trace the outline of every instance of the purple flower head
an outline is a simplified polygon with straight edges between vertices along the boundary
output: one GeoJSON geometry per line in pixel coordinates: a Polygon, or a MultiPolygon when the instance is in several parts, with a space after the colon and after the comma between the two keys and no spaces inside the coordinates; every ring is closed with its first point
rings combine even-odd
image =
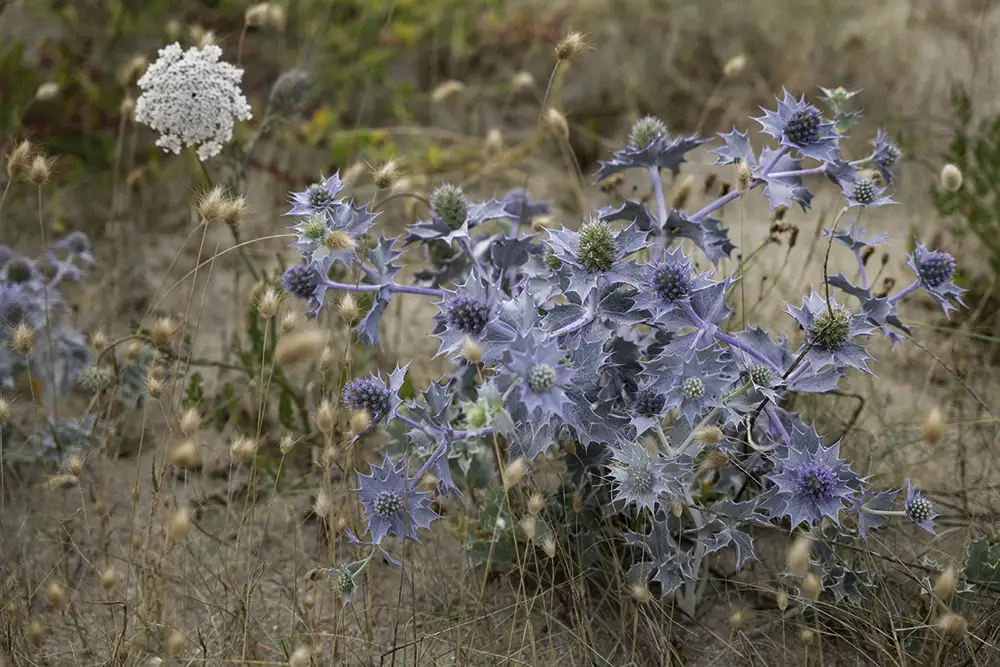
{"type": "Polygon", "coordinates": [[[922,243],[917,243],[915,250],[911,254],[907,263],[917,275],[920,284],[926,291],[942,308],[947,316],[957,306],[965,306],[961,297],[965,290],[952,283],[956,266],[954,257],[946,252],[928,250],[922,243]]]}
{"type": "Polygon", "coordinates": [[[585,298],[596,288],[599,281],[611,285],[626,284],[638,288],[642,280],[642,268],[627,258],[648,246],[648,232],[640,231],[635,224],[617,232],[613,230],[610,222],[598,219],[585,223],[577,233],[567,229],[551,230],[545,243],[551,252],[550,266],[557,267],[568,277],[569,283],[566,291],[585,298]]]}
{"type": "Polygon", "coordinates": [[[328,178],[323,178],[317,183],[310,185],[305,191],[289,193],[289,200],[293,208],[284,215],[311,216],[318,213],[322,213],[335,204],[339,202],[337,195],[347,186],[340,178],[338,172],[328,178]]]}
{"type": "Polygon", "coordinates": [[[788,305],[787,312],[795,319],[806,334],[806,345],[810,346],[804,358],[815,372],[829,366],[846,365],[871,374],[866,364],[867,360],[872,358],[864,347],[852,341],[857,337],[868,336],[874,328],[866,322],[864,316],[856,314],[846,308],[837,304],[835,297],[831,295],[829,305],[823,296],[814,291],[803,300],[803,306],[799,309],[788,305]]]}
{"type": "MultiPolygon", "coordinates": [[[[39,329],[44,325],[46,318],[46,301],[42,292],[30,283],[18,283],[0,282],[0,338],[8,338],[14,327],[23,322],[33,329],[39,329]]],[[[50,310],[54,306],[60,304],[57,293],[50,292],[48,301],[50,310]]]]}
{"type": "Polygon", "coordinates": [[[630,410],[631,416],[631,424],[636,430],[636,437],[640,436],[661,422],[667,398],[653,386],[646,386],[641,388],[635,393],[630,410]]]}
{"type": "MultiPolygon", "coordinates": [[[[473,273],[464,284],[459,286],[455,292],[447,292],[443,301],[438,304],[439,312],[436,318],[437,324],[433,332],[441,341],[439,355],[450,354],[460,350],[466,337],[476,341],[492,340],[500,337],[489,330],[490,323],[495,321],[499,313],[499,305],[497,291],[473,273]]],[[[494,359],[499,352],[494,345],[484,345],[485,359],[494,359]]],[[[495,327],[506,330],[507,326],[496,322],[495,327]]]]}
{"type": "Polygon", "coordinates": [[[939,515],[934,509],[933,503],[918,490],[913,487],[910,479],[908,477],[906,485],[906,494],[904,508],[907,517],[923,529],[932,534],[936,534],[934,530],[934,521],[939,515]]]}
{"type": "Polygon", "coordinates": [[[778,101],[778,111],[763,109],[765,116],[756,119],[762,126],[763,132],[778,140],[784,145],[797,149],[802,155],[823,162],[834,162],[839,155],[838,140],[840,136],[833,123],[825,120],[818,109],[805,101],[805,96],[797,100],[785,89],[783,99],[778,101]]]}
{"type": "Polygon", "coordinates": [[[666,396],[666,408],[670,409],[677,408],[680,417],[691,425],[704,411],[721,405],[720,399],[735,378],[732,365],[722,360],[717,350],[709,349],[694,354],[686,360],[669,354],[650,365],[644,374],[650,375],[656,383],[656,387],[666,396]]]}
{"type": "Polygon", "coordinates": [[[343,391],[343,398],[347,406],[355,410],[367,410],[371,415],[373,424],[385,417],[388,421],[394,418],[396,411],[402,403],[398,395],[403,383],[408,365],[396,368],[394,372],[390,375],[388,384],[378,375],[372,375],[366,378],[355,378],[346,384],[343,391]]]}
{"type": "Polygon", "coordinates": [[[370,229],[378,213],[369,211],[367,206],[358,207],[352,202],[335,203],[292,227],[298,236],[294,244],[306,261],[316,262],[321,275],[326,276],[334,264],[341,263],[348,267],[358,261],[357,250],[362,243],[362,238],[370,229]]]}
{"type": "Polygon", "coordinates": [[[431,509],[431,499],[429,493],[415,490],[414,480],[408,479],[404,462],[394,463],[387,454],[381,466],[370,466],[370,475],[359,475],[360,486],[356,491],[366,514],[367,532],[371,537],[372,543],[377,544],[387,535],[419,541],[418,530],[429,528],[433,520],[440,516],[431,509]]]}
{"type": "Polygon", "coordinates": [[[778,459],[778,469],[769,478],[776,488],[776,516],[789,516],[793,529],[803,522],[814,524],[826,516],[839,525],[839,513],[844,507],[844,501],[852,498],[859,491],[860,479],[839,456],[839,442],[825,448],[814,428],[809,427],[805,432],[792,428],[791,439],[784,457],[778,459]]]}
{"type": "Polygon", "coordinates": [[[692,294],[711,284],[707,274],[692,274],[693,268],[689,257],[684,254],[681,246],[671,251],[662,253],[660,260],[642,265],[642,281],[639,292],[635,297],[634,311],[644,310],[650,313],[653,320],[660,320],[671,312],[684,310],[684,305],[689,303],[692,294]]]}
{"type": "Polygon", "coordinates": [[[880,128],[878,128],[874,142],[874,149],[871,159],[887,184],[892,184],[893,176],[892,170],[903,157],[903,153],[897,144],[891,140],[887,134],[880,128]]]}
{"type": "Polygon", "coordinates": [[[299,264],[288,267],[282,275],[282,285],[286,292],[300,299],[307,300],[313,297],[322,280],[320,273],[313,264],[299,264]]]}
{"type": "Polygon", "coordinates": [[[681,495],[683,490],[677,482],[669,476],[665,459],[659,456],[651,456],[647,449],[636,441],[610,446],[612,461],[608,464],[611,477],[615,486],[613,493],[616,501],[623,502],[625,507],[633,504],[639,509],[645,508],[654,514],[664,495],[681,495]]]}
{"type": "Polygon", "coordinates": [[[532,416],[539,412],[546,417],[554,416],[564,418],[567,407],[570,402],[566,392],[572,372],[562,361],[564,354],[556,342],[547,341],[536,335],[530,335],[514,342],[507,354],[506,368],[519,379],[521,384],[520,396],[528,415],[532,416]]]}
{"type": "Polygon", "coordinates": [[[94,261],[89,240],[85,233],[79,231],[73,231],[61,240],[55,243],[55,247],[65,250],[72,254],[88,264],[92,264],[94,261]]]}
{"type": "Polygon", "coordinates": [[[845,180],[841,182],[841,188],[849,206],[871,207],[897,203],[889,197],[884,195],[887,188],[878,186],[871,178],[859,176],[851,180],[845,180]]]}

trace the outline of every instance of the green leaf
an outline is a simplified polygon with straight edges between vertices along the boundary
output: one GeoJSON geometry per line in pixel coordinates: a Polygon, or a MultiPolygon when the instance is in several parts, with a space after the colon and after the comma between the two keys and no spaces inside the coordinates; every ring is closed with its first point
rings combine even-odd
{"type": "Polygon", "coordinates": [[[202,412],[205,410],[205,398],[202,375],[198,372],[194,372],[190,376],[186,389],[183,404],[185,408],[194,408],[202,412]]]}
{"type": "Polygon", "coordinates": [[[969,541],[966,552],[966,578],[970,583],[991,588],[1000,588],[1000,544],[991,543],[983,539],[974,539],[969,541]]]}

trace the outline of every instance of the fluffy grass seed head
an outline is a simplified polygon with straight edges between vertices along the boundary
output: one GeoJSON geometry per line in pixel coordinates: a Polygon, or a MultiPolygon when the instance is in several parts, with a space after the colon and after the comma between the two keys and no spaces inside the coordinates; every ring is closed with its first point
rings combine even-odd
{"type": "Polygon", "coordinates": [[[510,488],[516,485],[522,481],[527,471],[527,463],[525,457],[518,457],[507,465],[502,472],[502,480],[505,487],[510,488]]]}
{"type": "Polygon", "coordinates": [[[570,135],[570,129],[565,115],[553,107],[549,107],[544,113],[543,120],[546,126],[559,137],[564,140],[568,140],[570,135]]]}
{"type": "Polygon", "coordinates": [[[527,509],[530,515],[534,516],[538,516],[544,507],[545,505],[545,498],[540,492],[532,492],[527,501],[527,509]]]}
{"type": "Polygon", "coordinates": [[[52,81],[48,81],[39,85],[39,86],[36,90],[34,97],[36,101],[43,102],[51,101],[57,97],[61,89],[60,83],[52,81]]]}
{"type": "Polygon", "coordinates": [[[373,182],[378,189],[383,190],[391,189],[393,185],[401,175],[400,166],[400,160],[392,158],[372,170],[372,176],[373,182]]]}
{"type": "Polygon", "coordinates": [[[941,440],[947,425],[942,412],[939,407],[935,406],[928,414],[922,425],[922,434],[923,438],[927,443],[932,445],[936,444],[941,440]]]}
{"type": "Polygon", "coordinates": [[[164,647],[167,653],[171,655],[177,655],[182,652],[187,642],[184,634],[176,629],[172,629],[167,635],[164,641],[164,647]]]}
{"type": "Polygon", "coordinates": [[[548,558],[553,559],[556,554],[557,546],[555,540],[550,536],[546,536],[542,541],[542,548],[544,552],[548,558]]]}
{"type": "Polygon", "coordinates": [[[745,69],[747,64],[747,59],[745,55],[741,53],[730,58],[725,64],[723,68],[723,73],[726,78],[735,78],[741,75],[745,69]]]}
{"type": "Polygon", "coordinates": [[[191,520],[190,515],[190,511],[187,506],[183,505],[178,507],[172,512],[168,518],[166,528],[168,537],[175,542],[183,542],[189,536],[191,520]]]}
{"type": "Polygon", "coordinates": [[[812,539],[805,535],[799,534],[792,543],[786,553],[786,564],[789,571],[796,576],[802,577],[806,575],[810,567],[810,562],[813,545],[812,539]]]}
{"type": "Polygon", "coordinates": [[[360,315],[360,310],[356,298],[351,294],[347,292],[340,300],[338,304],[338,313],[344,322],[349,325],[357,322],[360,315]]]}
{"type": "Polygon", "coordinates": [[[577,31],[572,31],[565,35],[555,46],[554,51],[556,58],[561,62],[570,60],[584,51],[587,47],[584,35],[577,31]]]}
{"type": "Polygon", "coordinates": [[[35,154],[32,158],[26,177],[29,182],[39,187],[47,183],[51,177],[52,167],[52,161],[43,155],[35,154]]]}
{"type": "Polygon", "coordinates": [[[185,438],[171,447],[169,454],[170,462],[176,467],[184,470],[195,471],[201,469],[203,462],[201,454],[201,448],[195,440],[189,438],[185,438]]]}
{"type": "Polygon", "coordinates": [[[431,92],[431,101],[436,104],[442,103],[450,99],[459,95],[464,92],[466,88],[465,84],[457,80],[449,80],[440,84],[431,92]]]}
{"type": "Polygon", "coordinates": [[[152,343],[158,348],[165,348],[169,347],[170,343],[178,329],[177,323],[171,317],[162,317],[157,319],[150,331],[150,338],[152,343]]]}
{"type": "Polygon", "coordinates": [[[812,601],[817,601],[822,590],[822,585],[818,576],[812,572],[808,572],[803,579],[802,588],[807,598],[812,601]]]}
{"type": "Polygon", "coordinates": [[[274,359],[279,366],[295,365],[318,357],[325,346],[327,341],[327,336],[319,327],[310,327],[288,333],[280,338],[275,348],[274,359]]]}
{"type": "Polygon", "coordinates": [[[9,177],[12,179],[19,177],[26,177],[31,164],[34,148],[32,144],[29,140],[25,139],[16,144],[7,155],[6,169],[9,177]]]}
{"type": "Polygon", "coordinates": [[[182,414],[179,421],[180,432],[185,436],[189,437],[195,434],[200,427],[202,417],[198,410],[193,407],[188,407],[182,414]]]}
{"type": "Polygon", "coordinates": [[[259,443],[256,438],[245,435],[238,435],[231,441],[229,449],[231,457],[238,463],[246,463],[252,460],[258,451],[259,443]]]}
{"type": "Polygon", "coordinates": [[[652,596],[647,586],[640,583],[630,585],[629,589],[629,593],[633,600],[640,604],[647,604],[652,600],[652,596]]]}
{"type": "Polygon", "coordinates": [[[366,409],[352,410],[349,420],[349,426],[350,432],[356,435],[363,433],[368,429],[371,424],[372,419],[372,415],[370,411],[366,409]]]}
{"type": "Polygon", "coordinates": [[[6,423],[8,419],[10,414],[11,404],[7,398],[0,396],[0,426],[6,423]]]}
{"type": "Polygon", "coordinates": [[[32,646],[39,648],[45,642],[46,630],[42,622],[36,619],[29,621],[27,633],[28,639],[32,646]]]}
{"type": "Polygon", "coordinates": [[[109,566],[102,570],[99,577],[101,587],[107,590],[113,589],[116,586],[118,579],[117,571],[113,566],[109,566]]]}
{"type": "Polygon", "coordinates": [[[34,347],[35,343],[35,331],[22,321],[15,326],[11,334],[11,346],[16,353],[23,356],[30,354],[34,347]]]}
{"type": "Polygon", "coordinates": [[[263,319],[268,320],[275,316],[280,304],[280,293],[272,286],[266,286],[257,301],[257,306],[258,312],[263,319]]]}
{"type": "Polygon", "coordinates": [[[483,149],[484,155],[489,159],[495,158],[502,153],[504,142],[502,133],[499,129],[494,127],[489,130],[484,138],[483,149]]]}
{"type": "Polygon", "coordinates": [[[943,166],[939,176],[942,187],[949,192],[956,192],[962,187],[964,178],[960,169],[954,164],[948,163],[943,166]]]}
{"type": "Polygon", "coordinates": [[[934,584],[933,591],[935,597],[943,603],[947,603],[955,593],[957,588],[959,577],[958,570],[952,565],[948,565],[940,574],[934,584]]]}
{"type": "Polygon", "coordinates": [[[967,631],[967,622],[965,618],[958,614],[950,611],[941,615],[935,623],[935,626],[942,634],[958,638],[963,637],[967,631]]]}
{"type": "Polygon", "coordinates": [[[312,659],[312,652],[308,646],[298,646],[293,652],[289,659],[289,667],[309,667],[312,659]]]}
{"type": "Polygon", "coordinates": [[[65,586],[60,582],[53,580],[48,583],[45,590],[46,601],[54,608],[58,609],[62,608],[68,600],[68,594],[65,586]]]}
{"type": "Polygon", "coordinates": [[[137,83],[142,92],[136,103],[136,120],[159,132],[160,136],[156,144],[165,150],[178,154],[186,146],[197,147],[198,157],[204,161],[220,153],[223,145],[231,139],[235,121],[252,119],[251,109],[240,87],[243,76],[243,70],[221,60],[222,51],[216,44],[190,48],[185,52],[177,42],[159,50],[158,59],[149,66],[137,83]]]}
{"type": "Polygon", "coordinates": [[[333,430],[335,423],[335,416],[332,403],[327,399],[323,399],[317,409],[315,419],[317,427],[323,435],[329,435],[333,430]]]}
{"type": "Polygon", "coordinates": [[[510,82],[512,88],[513,88],[517,91],[525,91],[534,88],[535,84],[535,80],[532,74],[526,71],[520,71],[513,75],[510,82]]]}

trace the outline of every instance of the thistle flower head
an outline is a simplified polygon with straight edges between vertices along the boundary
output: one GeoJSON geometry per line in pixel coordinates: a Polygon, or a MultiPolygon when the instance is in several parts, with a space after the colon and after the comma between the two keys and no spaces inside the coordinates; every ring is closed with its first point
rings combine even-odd
{"type": "Polygon", "coordinates": [[[524,390],[519,393],[529,414],[540,411],[546,416],[561,416],[569,400],[565,392],[571,376],[569,368],[561,362],[564,353],[555,342],[548,342],[533,335],[514,342],[505,357],[507,367],[523,384],[524,390]]]}
{"type": "Polygon", "coordinates": [[[891,184],[893,179],[892,169],[899,163],[903,156],[902,151],[896,143],[890,139],[888,135],[880,128],[877,131],[874,143],[874,150],[872,154],[872,160],[876,167],[887,184],[891,184]]]}
{"type": "Polygon", "coordinates": [[[934,526],[934,521],[939,515],[934,509],[933,503],[918,490],[914,488],[910,479],[908,478],[906,484],[906,495],[904,505],[904,511],[909,519],[928,532],[935,535],[934,526]]]}
{"type": "Polygon", "coordinates": [[[662,413],[665,403],[665,398],[662,394],[651,388],[646,388],[638,391],[635,396],[633,404],[633,411],[641,417],[650,418],[654,418],[658,416],[662,413]]]}
{"type": "Polygon", "coordinates": [[[750,367],[747,372],[752,382],[757,385],[763,387],[770,387],[775,379],[775,374],[771,368],[763,364],[755,364],[750,367]]]}
{"type": "Polygon", "coordinates": [[[950,281],[954,275],[956,265],[954,257],[948,253],[940,251],[926,251],[919,256],[917,267],[918,276],[924,285],[933,288],[938,287],[950,281]]]}
{"type": "Polygon", "coordinates": [[[391,393],[388,387],[380,379],[373,377],[366,378],[356,378],[345,385],[343,392],[344,401],[351,408],[357,410],[364,409],[375,415],[384,415],[390,408],[390,401],[391,393]]]}
{"type": "Polygon", "coordinates": [[[469,204],[461,187],[453,184],[443,184],[434,190],[431,197],[431,204],[432,214],[443,221],[451,230],[459,229],[466,221],[469,211],[469,204]]]}
{"type": "Polygon", "coordinates": [[[597,220],[585,224],[580,230],[578,243],[577,258],[580,265],[592,272],[600,272],[610,270],[617,258],[618,252],[612,230],[607,222],[597,220]]]}
{"type": "Polygon", "coordinates": [[[852,314],[845,307],[835,306],[830,309],[821,312],[815,319],[809,332],[814,346],[823,350],[839,350],[850,337],[852,314]]]}
{"type": "Polygon", "coordinates": [[[702,380],[696,377],[690,377],[685,379],[681,382],[680,389],[684,400],[691,401],[701,399],[705,394],[705,386],[702,380]]]}
{"type": "Polygon", "coordinates": [[[852,498],[859,491],[860,479],[839,456],[839,442],[826,448],[813,428],[802,431],[793,428],[785,457],[778,459],[778,470],[769,477],[775,486],[776,498],[772,510],[778,516],[789,516],[793,528],[803,522],[812,524],[826,517],[839,524],[839,512],[844,506],[844,501],[852,498]]]}
{"type": "Polygon", "coordinates": [[[235,120],[249,120],[252,116],[251,109],[240,88],[243,74],[242,70],[220,60],[223,51],[217,46],[192,47],[185,51],[175,43],[159,50],[159,58],[149,66],[137,84],[143,91],[136,102],[135,115],[137,121],[151,127],[161,134],[156,145],[178,154],[184,146],[196,146],[199,159],[205,160],[218,154],[224,144],[231,139],[235,120]]]}
{"type": "Polygon", "coordinates": [[[489,306],[484,302],[465,295],[460,294],[451,298],[445,305],[446,317],[449,324],[465,334],[479,335],[484,331],[489,321],[489,306]]]}
{"type": "Polygon", "coordinates": [[[289,267],[282,276],[282,285],[286,292],[300,299],[310,299],[314,294],[321,281],[321,277],[318,270],[311,264],[300,264],[289,267]]]}
{"type": "Polygon", "coordinates": [[[675,302],[686,298],[690,293],[692,285],[690,262],[684,257],[680,259],[669,259],[653,268],[650,287],[663,302],[675,302]]]}
{"type": "Polygon", "coordinates": [[[381,466],[371,466],[369,475],[359,475],[360,485],[357,492],[367,517],[367,532],[371,537],[373,543],[377,544],[387,535],[419,541],[418,529],[428,528],[433,520],[440,517],[431,509],[429,494],[419,490],[406,473],[405,464],[392,462],[387,455],[381,466]]]}
{"type": "Polygon", "coordinates": [[[641,118],[634,123],[630,131],[628,143],[631,148],[638,150],[644,149],[654,142],[667,136],[667,129],[664,123],[658,118],[650,115],[641,118]]]}
{"type": "MultiPolygon", "coordinates": [[[[311,184],[303,192],[293,192],[289,194],[289,201],[292,205],[292,209],[284,215],[307,216],[312,216],[326,212],[333,205],[340,202],[338,195],[344,189],[346,185],[338,172],[328,178],[321,177],[319,182],[311,184]]],[[[321,238],[321,233],[315,231],[315,225],[313,225],[312,238],[321,238]]],[[[322,218],[318,219],[322,227],[322,218]]]]}
{"type": "Polygon", "coordinates": [[[784,133],[787,139],[797,145],[808,145],[816,143],[820,137],[820,127],[823,122],[822,114],[817,108],[810,104],[805,104],[791,113],[784,126],[784,133]]]}
{"type": "Polygon", "coordinates": [[[779,141],[784,145],[795,149],[803,156],[829,163],[835,162],[839,155],[838,140],[840,136],[832,122],[827,121],[816,107],[806,102],[804,97],[797,99],[785,90],[783,99],[778,100],[778,107],[776,111],[764,109],[765,115],[756,119],[761,125],[764,132],[779,141]]]}
{"type": "Polygon", "coordinates": [[[612,460],[609,464],[610,474],[615,487],[613,493],[616,500],[624,502],[626,506],[633,504],[638,508],[653,511],[664,501],[666,495],[678,495],[680,491],[676,479],[671,478],[677,473],[672,467],[668,466],[666,460],[650,454],[646,448],[634,441],[611,447],[612,460]]]}
{"type": "Polygon", "coordinates": [[[876,198],[876,192],[874,184],[871,179],[863,178],[855,182],[853,189],[853,197],[859,204],[868,205],[874,202],[876,198]]]}

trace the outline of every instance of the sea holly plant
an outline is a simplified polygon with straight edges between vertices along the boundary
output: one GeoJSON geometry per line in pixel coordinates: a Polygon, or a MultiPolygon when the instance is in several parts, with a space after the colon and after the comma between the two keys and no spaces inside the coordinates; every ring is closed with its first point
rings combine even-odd
{"type": "MultiPolygon", "coordinates": [[[[668,209],[660,173],[681,171],[689,153],[709,140],[673,134],[655,117],[639,119],[624,146],[598,168],[597,179],[626,170],[641,170],[650,176],[655,210],[636,200],[597,210],[578,223],[536,235],[523,233],[533,217],[552,211],[521,190],[477,204],[456,184],[440,184],[430,199],[430,219],[410,225],[402,239],[387,237],[382,218],[343,194],[336,176],[291,197],[300,264],[287,270],[283,285],[317,315],[330,291],[372,293],[376,303],[354,330],[359,341],[380,346],[379,321],[390,299],[431,297],[438,309],[432,334],[440,340],[439,354],[453,358],[452,372],[412,400],[399,396],[406,367],[398,368],[387,381],[378,376],[349,380],[343,401],[399,436],[390,456],[361,478],[357,492],[366,518],[366,533],[352,539],[380,551],[392,540],[416,540],[439,517],[430,506],[434,495],[463,493],[450,472],[455,461],[468,471],[471,451],[505,473],[494,488],[509,487],[511,465],[529,476],[538,456],[565,456],[570,493],[616,531],[629,582],[675,597],[683,611],[694,614],[710,558],[731,549],[739,566],[754,558],[753,528],[767,525],[791,531],[832,532],[829,549],[868,541],[891,520],[903,520],[932,532],[937,515],[932,500],[908,483],[905,491],[875,489],[836,442],[787,408],[789,394],[833,392],[847,372],[870,373],[868,344],[879,333],[900,345],[909,331],[897,309],[904,297],[922,290],[947,312],[963,305],[952,256],[918,245],[910,259],[914,282],[894,294],[874,294],[865,269],[865,248],[885,240],[867,236],[859,218],[891,203],[892,172],[902,153],[881,129],[868,156],[849,160],[840,142],[859,114],[845,108],[853,92],[824,91],[835,117],[787,91],[757,120],[765,137],[753,147],[749,132],[733,128],[713,151],[717,163],[736,170],[741,186],[694,211],[668,209]],[[720,220],[711,216],[729,203],[759,191],[776,207],[810,207],[814,188],[828,179],[839,189],[847,212],[825,236],[830,247],[844,248],[858,261],[858,278],[823,275],[823,284],[784,309],[801,333],[793,340],[757,327],[733,327],[731,297],[742,273],[726,274],[721,267],[737,248],[720,220]],[[417,274],[417,285],[399,280],[403,249],[418,246],[442,261],[417,274]],[[328,277],[331,261],[342,263],[351,276],[335,283],[328,277]],[[339,234],[336,252],[323,244],[330,233],[339,234]]],[[[827,573],[849,596],[865,590],[863,572],[833,557],[827,573]]],[[[495,523],[475,530],[475,541],[513,529],[507,504],[483,512],[495,523]]]]}

